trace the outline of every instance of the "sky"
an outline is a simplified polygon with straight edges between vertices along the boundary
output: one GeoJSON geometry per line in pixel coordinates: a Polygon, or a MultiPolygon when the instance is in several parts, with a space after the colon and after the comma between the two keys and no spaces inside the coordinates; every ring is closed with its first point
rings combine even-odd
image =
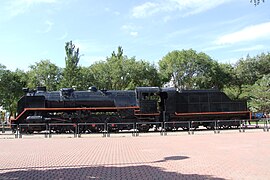
{"type": "Polygon", "coordinates": [[[155,64],[168,53],[174,50],[193,49],[207,54],[213,59],[223,63],[234,63],[241,58],[245,58],[248,55],[255,56],[261,53],[268,53],[270,48],[270,1],[266,0],[258,6],[254,6],[249,0],[99,0],[12,0],[8,1],[0,0],[0,64],[4,65],[11,70],[19,69],[26,70],[37,62],[48,59],[59,67],[65,67],[65,42],[72,41],[80,50],[80,66],[89,66],[97,61],[104,60],[111,55],[112,51],[117,51],[117,46],[123,46],[124,54],[130,57],[134,57],[138,60],[145,60],[155,64]]]}

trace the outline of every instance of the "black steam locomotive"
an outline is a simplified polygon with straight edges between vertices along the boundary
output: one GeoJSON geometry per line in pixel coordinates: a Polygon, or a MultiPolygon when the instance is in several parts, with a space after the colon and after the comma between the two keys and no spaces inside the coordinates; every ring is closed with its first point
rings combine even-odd
{"type": "MultiPolygon", "coordinates": [[[[24,125],[29,124],[34,125],[23,130],[30,132],[44,130],[44,124],[57,124],[53,130],[57,132],[65,132],[69,130],[69,126],[61,126],[61,124],[70,124],[77,125],[83,123],[87,125],[80,129],[83,132],[93,132],[102,130],[100,125],[110,123],[110,130],[118,131],[121,130],[129,130],[133,128],[132,123],[141,123],[138,127],[138,131],[147,131],[153,127],[157,129],[165,127],[166,130],[171,130],[182,129],[187,130],[191,126],[187,122],[192,122],[192,128],[203,126],[209,129],[214,129],[214,120],[229,120],[250,119],[250,112],[247,108],[247,103],[244,101],[234,101],[227,97],[224,93],[217,90],[187,90],[179,91],[174,88],[144,87],[138,87],[134,90],[125,91],[123,90],[99,90],[95,87],[91,87],[86,91],[78,91],[72,88],[64,88],[59,91],[47,91],[45,87],[39,87],[35,90],[24,89],[25,95],[18,101],[17,116],[13,122],[15,124],[20,124],[24,125]],[[166,121],[166,126],[163,125],[166,121]]],[[[225,121],[219,124],[220,127],[227,128],[241,125],[238,121],[225,121]]]]}

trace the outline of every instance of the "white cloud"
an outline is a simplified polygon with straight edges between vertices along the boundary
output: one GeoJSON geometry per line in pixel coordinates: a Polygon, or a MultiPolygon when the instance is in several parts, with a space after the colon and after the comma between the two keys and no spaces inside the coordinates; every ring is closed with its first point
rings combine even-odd
{"type": "Polygon", "coordinates": [[[80,52],[84,52],[89,51],[90,47],[90,46],[86,41],[76,40],[72,42],[74,43],[72,44],[74,44],[76,48],[79,48],[80,52]]]}
{"type": "Polygon", "coordinates": [[[19,62],[16,57],[12,56],[13,57],[9,56],[5,57],[5,54],[4,56],[0,58],[1,60],[1,64],[6,66],[6,68],[12,71],[14,71],[18,68],[22,70],[28,70],[29,64],[33,63],[32,61],[31,63],[30,57],[28,57],[22,56],[19,62]]]}
{"type": "Polygon", "coordinates": [[[141,27],[139,26],[137,26],[133,24],[128,24],[124,25],[121,27],[123,30],[130,31],[141,29],[141,27]]]}
{"type": "Polygon", "coordinates": [[[114,15],[119,16],[121,13],[118,11],[114,11],[110,8],[109,7],[105,7],[104,10],[105,12],[109,12],[113,14],[114,15]]]}
{"type": "Polygon", "coordinates": [[[106,57],[104,56],[82,56],[80,59],[80,64],[82,64],[84,66],[89,66],[95,63],[95,62],[104,61],[106,60],[106,57]]]}
{"type": "Polygon", "coordinates": [[[123,25],[121,28],[123,31],[130,35],[134,37],[138,36],[138,30],[142,28],[142,27],[134,25],[135,24],[125,24],[127,25],[123,25]]]}
{"type": "Polygon", "coordinates": [[[236,49],[231,51],[234,52],[248,52],[253,51],[264,50],[267,48],[263,45],[254,45],[254,46],[242,48],[236,49]]]}
{"type": "Polygon", "coordinates": [[[195,30],[194,28],[186,28],[184,29],[178,30],[171,32],[170,33],[166,35],[166,39],[169,39],[178,38],[182,36],[185,36],[195,30]]]}
{"type": "MultiPolygon", "coordinates": [[[[242,57],[232,57],[230,58],[229,58],[221,60],[222,62],[223,63],[234,64],[242,57]]],[[[244,56],[243,57],[244,59],[244,56]]]]}
{"type": "Polygon", "coordinates": [[[152,2],[147,2],[141,5],[137,6],[132,9],[132,16],[136,18],[142,18],[151,16],[155,14],[162,13],[166,13],[170,12],[177,11],[181,14],[182,17],[200,13],[216,7],[227,2],[232,1],[230,0],[221,0],[217,1],[211,0],[162,0],[164,1],[152,2]]]}
{"type": "Polygon", "coordinates": [[[46,33],[50,31],[51,31],[52,27],[54,24],[54,23],[48,20],[44,23],[48,26],[47,27],[44,32],[46,33]]]}
{"type": "Polygon", "coordinates": [[[77,40],[79,39],[75,40],[74,39],[73,43],[77,49],[78,47],[80,51],[81,56],[82,55],[84,54],[86,57],[88,53],[93,54],[94,54],[106,51],[106,48],[107,50],[109,45],[100,44],[95,42],[96,41],[86,40],[77,40]]]}
{"type": "Polygon", "coordinates": [[[8,1],[7,5],[6,3],[5,11],[6,11],[8,16],[12,17],[17,16],[26,12],[30,8],[34,5],[39,4],[50,4],[55,3],[59,0],[11,0],[13,1],[8,1]]]}
{"type": "Polygon", "coordinates": [[[219,45],[228,44],[233,44],[245,41],[257,40],[258,39],[265,38],[269,38],[270,34],[270,22],[265,22],[267,23],[263,23],[246,27],[240,30],[239,31],[224,35],[216,39],[215,44],[219,45]]]}
{"type": "Polygon", "coordinates": [[[166,16],[162,18],[163,22],[165,22],[165,23],[172,19],[172,16],[166,15],[168,16],[166,16]]]}
{"type": "Polygon", "coordinates": [[[134,37],[138,36],[138,32],[130,32],[130,35],[134,37]]]}
{"type": "Polygon", "coordinates": [[[47,20],[43,23],[45,24],[45,28],[41,29],[43,30],[40,29],[36,32],[39,33],[47,33],[51,31],[54,24],[52,21],[47,20]]]}
{"type": "Polygon", "coordinates": [[[151,16],[151,15],[160,11],[162,11],[162,8],[160,3],[157,3],[147,2],[139,6],[134,7],[132,11],[132,15],[137,18],[149,16],[151,16]]]}
{"type": "Polygon", "coordinates": [[[56,40],[64,40],[68,37],[68,33],[66,32],[56,40]]]}
{"type": "Polygon", "coordinates": [[[118,11],[114,11],[114,15],[119,16],[121,13],[118,11]]]}
{"type": "Polygon", "coordinates": [[[203,48],[202,51],[214,51],[219,49],[226,48],[229,46],[227,45],[214,45],[216,46],[211,46],[203,48]]]}

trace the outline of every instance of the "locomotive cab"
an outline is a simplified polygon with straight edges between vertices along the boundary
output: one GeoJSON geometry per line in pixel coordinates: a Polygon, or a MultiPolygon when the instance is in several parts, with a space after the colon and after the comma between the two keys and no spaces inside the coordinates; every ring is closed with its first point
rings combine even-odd
{"type": "Polygon", "coordinates": [[[140,112],[143,113],[148,114],[160,112],[160,107],[159,103],[161,102],[160,94],[160,90],[161,91],[159,87],[137,87],[136,90],[136,94],[137,104],[138,104],[140,108],[140,112]]]}

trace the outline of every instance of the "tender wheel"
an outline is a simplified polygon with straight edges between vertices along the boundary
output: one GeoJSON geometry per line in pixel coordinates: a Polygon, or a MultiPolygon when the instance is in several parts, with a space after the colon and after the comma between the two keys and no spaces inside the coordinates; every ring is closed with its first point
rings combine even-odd
{"type": "Polygon", "coordinates": [[[148,132],[150,128],[150,126],[146,124],[141,124],[143,125],[138,126],[138,131],[141,132],[148,132]]]}
{"type": "Polygon", "coordinates": [[[190,129],[187,127],[180,127],[184,130],[182,131],[188,131],[190,129]]]}
{"type": "Polygon", "coordinates": [[[214,127],[212,126],[207,126],[205,127],[209,130],[214,130],[214,127]]]}

